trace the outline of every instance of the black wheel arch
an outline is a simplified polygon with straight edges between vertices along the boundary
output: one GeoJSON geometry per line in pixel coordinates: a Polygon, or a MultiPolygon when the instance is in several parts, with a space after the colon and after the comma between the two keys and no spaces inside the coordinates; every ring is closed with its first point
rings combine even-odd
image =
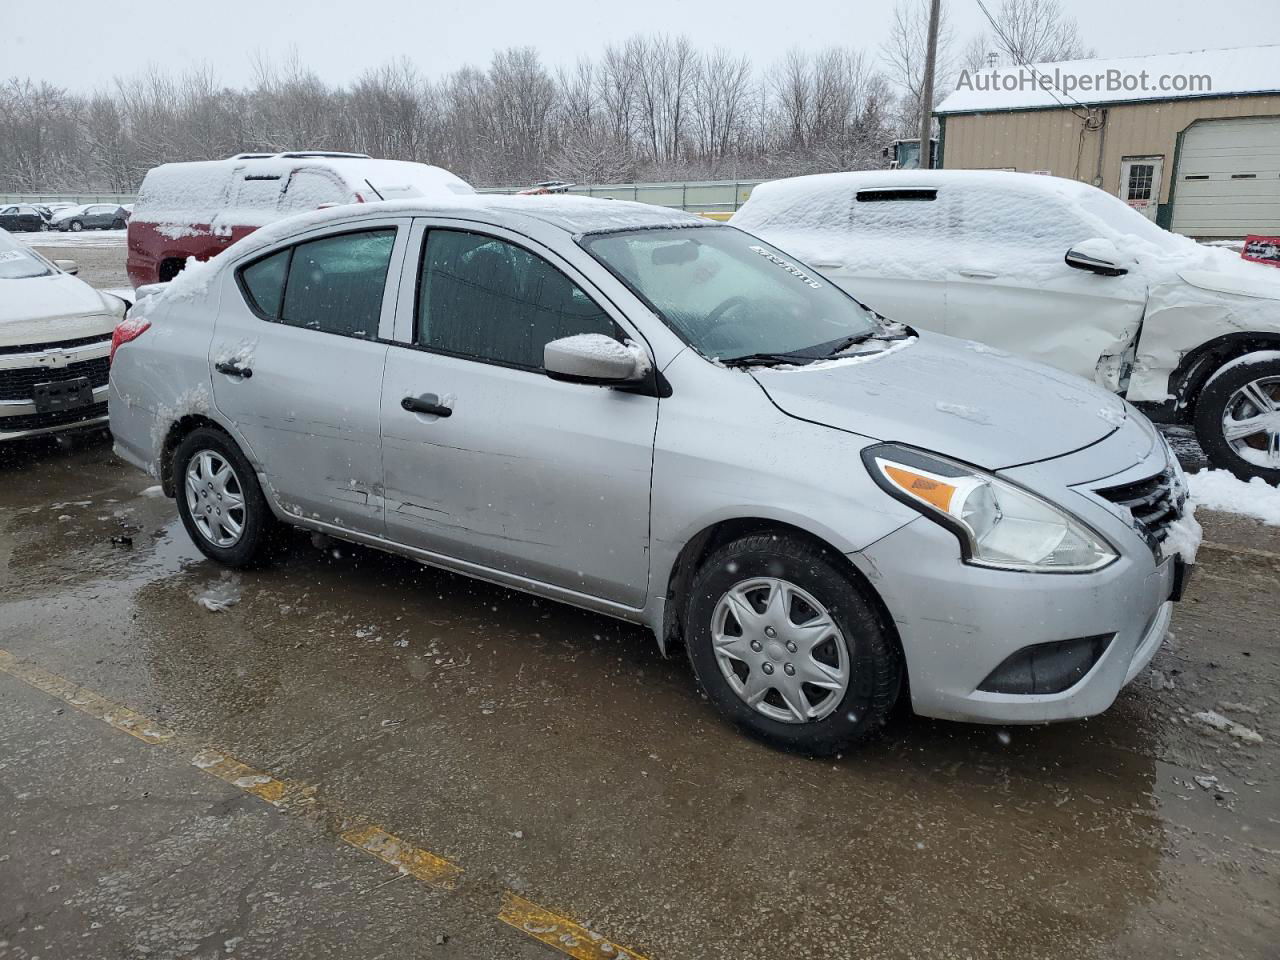
{"type": "Polygon", "coordinates": [[[176,481],[174,469],[174,456],[178,447],[186,437],[198,428],[207,428],[215,430],[226,436],[228,441],[235,445],[235,440],[223,427],[213,420],[203,415],[194,414],[181,417],[171,425],[162,445],[159,458],[159,470],[161,487],[166,496],[172,498],[176,497],[176,481]]]}
{"type": "Polygon", "coordinates": [[[695,574],[706,558],[725,544],[748,536],[769,533],[809,543],[832,557],[876,611],[881,626],[902,659],[903,690],[907,689],[908,682],[902,645],[894,620],[878,591],[846,555],[818,536],[793,524],[761,517],[742,517],[724,520],[710,525],[689,539],[679,553],[668,578],[660,644],[664,655],[669,654],[672,648],[683,643],[685,602],[695,574]]]}
{"type": "Polygon", "coordinates": [[[1196,403],[1203,388],[1216,371],[1225,364],[1240,357],[1256,351],[1280,349],[1280,332],[1232,332],[1212,339],[1190,351],[1184,356],[1171,377],[1169,391],[1173,397],[1171,422],[1189,423],[1193,420],[1196,403]]]}

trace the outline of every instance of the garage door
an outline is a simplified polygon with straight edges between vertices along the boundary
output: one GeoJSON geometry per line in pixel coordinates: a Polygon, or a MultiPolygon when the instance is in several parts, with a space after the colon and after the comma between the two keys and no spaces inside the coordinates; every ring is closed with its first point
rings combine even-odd
{"type": "Polygon", "coordinates": [[[1196,122],[1184,132],[1176,173],[1171,229],[1192,237],[1240,237],[1250,234],[1277,235],[1280,231],[1280,118],[1244,118],[1196,122]]]}

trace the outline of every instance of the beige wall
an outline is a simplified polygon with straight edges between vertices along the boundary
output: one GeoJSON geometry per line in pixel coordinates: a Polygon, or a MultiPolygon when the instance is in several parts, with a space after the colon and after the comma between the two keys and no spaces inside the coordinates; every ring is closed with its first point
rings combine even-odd
{"type": "Polygon", "coordinates": [[[1103,190],[1117,194],[1122,156],[1164,156],[1165,161],[1159,201],[1167,204],[1177,135],[1196,119],[1280,115],[1280,95],[1188,99],[1102,107],[1107,119],[1100,131],[1085,131],[1081,137],[1083,122],[1068,109],[1029,110],[945,116],[944,169],[985,169],[1010,167],[1022,171],[1046,170],[1055,175],[1090,182],[1101,175],[1103,190]]]}

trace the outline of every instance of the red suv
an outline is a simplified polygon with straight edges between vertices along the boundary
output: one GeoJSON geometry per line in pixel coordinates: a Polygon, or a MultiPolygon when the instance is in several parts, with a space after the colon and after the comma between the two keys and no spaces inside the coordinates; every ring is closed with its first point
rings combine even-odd
{"type": "Polygon", "coordinates": [[[128,228],[128,274],[134,286],[169,281],[180,271],[188,257],[206,260],[263,225],[291,215],[331,205],[442,194],[474,194],[467,182],[438,167],[414,162],[373,159],[363,154],[298,152],[277,154],[241,154],[226,160],[171,163],[153,168],[144,178],[128,228]]]}

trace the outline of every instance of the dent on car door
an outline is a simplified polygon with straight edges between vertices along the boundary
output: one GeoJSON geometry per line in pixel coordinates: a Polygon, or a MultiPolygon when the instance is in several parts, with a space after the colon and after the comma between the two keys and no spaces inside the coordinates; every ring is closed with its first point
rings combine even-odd
{"type": "Polygon", "coordinates": [[[966,190],[958,207],[960,238],[948,263],[946,333],[1019,354],[1093,380],[1108,389],[1119,390],[1127,378],[1146,300],[1146,281],[1137,271],[1115,278],[1069,267],[1064,260],[1068,248],[1092,237],[1094,228],[1076,216],[1068,205],[1041,191],[1022,193],[1006,188],[999,191],[966,190]]]}
{"type": "Polygon", "coordinates": [[[408,221],[374,222],[317,233],[241,265],[236,272],[240,289],[225,291],[209,355],[217,408],[234,423],[267,481],[268,491],[285,512],[310,520],[378,535],[383,533],[379,421],[379,401],[387,346],[377,338],[390,335],[408,221]]]}
{"type": "Polygon", "coordinates": [[[624,337],[618,318],[549,259],[518,242],[485,233],[439,227],[426,232],[419,256],[407,265],[401,312],[413,318],[397,332],[406,344],[390,348],[381,403],[388,535],[394,540],[471,565],[633,607],[643,605],[647,586],[650,484],[658,399],[632,392],[552,380],[542,370],[544,344],[579,332],[624,337]]]}

